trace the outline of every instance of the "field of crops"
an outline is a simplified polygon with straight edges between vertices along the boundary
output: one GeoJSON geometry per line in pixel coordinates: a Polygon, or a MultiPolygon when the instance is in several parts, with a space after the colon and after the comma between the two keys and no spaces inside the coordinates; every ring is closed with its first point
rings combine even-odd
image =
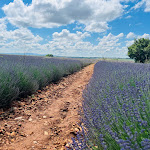
{"type": "Polygon", "coordinates": [[[72,73],[79,70],[83,67],[89,64],[88,61],[83,60],[85,61],[67,59],[63,59],[49,58],[44,57],[24,56],[4,55],[0,55],[0,107],[4,107],[9,105],[12,101],[20,97],[24,97],[33,93],[37,90],[47,85],[51,82],[53,82],[57,81],[62,77],[72,73]]]}
{"type": "Polygon", "coordinates": [[[93,77],[91,79],[87,87],[84,91],[83,98],[84,98],[83,105],[83,123],[86,128],[86,133],[84,130],[82,134],[84,138],[80,135],[77,136],[78,142],[73,139],[73,147],[77,149],[110,150],[149,150],[150,148],[150,64],[141,64],[117,62],[110,62],[100,61],[95,65],[93,77]]]}

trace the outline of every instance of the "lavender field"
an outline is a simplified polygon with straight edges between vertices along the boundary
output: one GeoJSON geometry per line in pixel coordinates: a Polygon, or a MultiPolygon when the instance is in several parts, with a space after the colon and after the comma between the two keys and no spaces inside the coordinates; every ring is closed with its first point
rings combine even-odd
{"type": "Polygon", "coordinates": [[[9,106],[12,101],[18,99],[16,98],[24,97],[33,93],[37,90],[49,84],[49,83],[58,81],[61,77],[68,75],[74,72],[79,70],[83,67],[89,64],[89,62],[84,60],[85,61],[67,59],[63,59],[49,58],[44,57],[24,56],[4,55],[0,55],[0,107],[4,107],[9,106]]]}
{"type": "Polygon", "coordinates": [[[140,64],[117,62],[110,62],[100,61],[95,65],[93,77],[91,79],[87,87],[84,91],[83,98],[84,98],[83,105],[83,119],[82,121],[86,129],[83,131],[82,135],[78,134],[77,141],[73,138],[73,146],[76,150],[80,149],[107,150],[150,150],[150,64],[140,64]]]}

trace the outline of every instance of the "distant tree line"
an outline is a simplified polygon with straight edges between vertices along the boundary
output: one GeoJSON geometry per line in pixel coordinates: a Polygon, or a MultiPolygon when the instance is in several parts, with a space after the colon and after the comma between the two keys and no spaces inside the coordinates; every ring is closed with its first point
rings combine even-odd
{"type": "Polygon", "coordinates": [[[46,57],[54,57],[53,54],[47,54],[46,57]]]}
{"type": "Polygon", "coordinates": [[[150,39],[146,39],[143,38],[139,39],[137,41],[137,38],[134,42],[134,44],[133,44],[129,47],[128,48],[128,55],[130,58],[135,60],[135,62],[146,63],[144,62],[149,62],[150,60],[150,39]]]}

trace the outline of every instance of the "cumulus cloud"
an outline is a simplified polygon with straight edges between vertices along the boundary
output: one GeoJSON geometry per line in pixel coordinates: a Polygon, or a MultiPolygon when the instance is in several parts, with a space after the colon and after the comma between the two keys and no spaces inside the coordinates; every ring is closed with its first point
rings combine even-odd
{"type": "Polygon", "coordinates": [[[128,39],[132,39],[136,38],[134,39],[147,38],[145,39],[149,38],[150,40],[150,34],[145,33],[142,35],[136,35],[135,33],[131,32],[129,32],[126,37],[128,39]]]}
{"type": "Polygon", "coordinates": [[[124,47],[122,42],[120,41],[124,38],[124,34],[122,33],[121,33],[117,35],[116,36],[110,33],[108,35],[103,37],[104,38],[98,38],[99,42],[97,46],[94,47],[94,48],[97,52],[99,55],[111,57],[127,57],[127,47],[124,47]]]}
{"type": "Polygon", "coordinates": [[[113,57],[121,57],[119,56],[125,57],[126,55],[126,49],[122,47],[121,39],[125,37],[123,33],[117,34],[119,35],[114,35],[110,33],[100,38],[98,38],[98,44],[96,45],[92,44],[92,43],[85,40],[86,38],[92,36],[87,32],[82,32],[76,31],[75,33],[71,33],[68,29],[64,29],[60,32],[54,32],[52,35],[52,40],[47,42],[46,44],[39,44],[42,39],[40,36],[36,35],[36,36],[32,34],[32,33],[29,29],[23,28],[19,28],[12,31],[7,31],[4,27],[4,33],[6,34],[2,34],[2,31],[0,31],[0,35],[3,35],[3,43],[1,39],[0,46],[0,51],[5,52],[11,52],[12,50],[16,52],[27,52],[42,53],[44,54],[49,53],[53,53],[54,55],[63,56],[91,56],[100,57],[104,56],[113,57]]]}
{"type": "Polygon", "coordinates": [[[132,45],[134,42],[133,38],[138,39],[142,38],[149,39],[150,39],[150,34],[143,33],[145,34],[141,35],[136,35],[132,32],[128,33],[130,34],[127,34],[126,38],[131,39],[133,40],[129,40],[125,41],[126,43],[127,48],[128,47],[132,45]]]}
{"type": "Polygon", "coordinates": [[[66,25],[72,23],[76,21],[85,25],[87,25],[86,26],[85,30],[93,32],[102,32],[107,30],[108,26],[107,22],[111,21],[121,16],[125,8],[124,7],[121,3],[120,0],[108,0],[110,1],[104,0],[81,0],[83,1],[75,0],[32,0],[32,3],[29,5],[25,5],[22,0],[15,0],[7,5],[6,5],[2,8],[6,16],[10,23],[18,27],[31,27],[40,28],[44,27],[48,28],[57,27],[62,25],[66,25]]]}
{"type": "MultiPolygon", "coordinates": [[[[27,43],[31,43],[34,42],[32,43],[38,42],[42,40],[43,40],[40,36],[36,35],[38,36],[34,36],[30,30],[25,28],[21,28],[11,31],[13,30],[7,31],[6,28],[3,29],[5,30],[0,30],[0,34],[2,38],[3,36],[3,39],[5,39],[5,41],[10,40],[8,39],[18,41],[23,41],[27,43]]],[[[1,27],[1,23],[0,25],[1,27]]]]}
{"type": "Polygon", "coordinates": [[[141,38],[150,39],[150,34],[143,33],[145,34],[142,35],[137,37],[138,39],[141,38]]]}
{"type": "Polygon", "coordinates": [[[53,51],[55,55],[76,56],[82,56],[82,53],[87,53],[92,50],[93,46],[90,42],[85,42],[84,39],[91,36],[89,33],[85,32],[81,32],[77,31],[76,33],[70,33],[70,31],[66,29],[63,29],[62,31],[58,33],[59,32],[54,32],[52,36],[54,38],[48,43],[43,46],[45,46],[49,49],[53,51]]]}
{"type": "Polygon", "coordinates": [[[98,50],[98,49],[102,52],[104,53],[109,52],[113,52],[110,54],[115,55],[112,53],[116,53],[116,50],[120,47],[121,43],[119,41],[124,35],[125,34],[121,33],[115,36],[113,34],[109,33],[108,35],[103,37],[104,38],[98,38],[99,42],[97,46],[94,48],[98,50]]]}
{"type": "Polygon", "coordinates": [[[21,52],[24,52],[22,51],[29,49],[27,50],[31,50],[34,49],[35,51],[35,48],[40,46],[39,42],[43,40],[44,39],[37,35],[36,36],[32,34],[32,33],[29,29],[25,28],[20,28],[13,30],[9,30],[8,32],[7,27],[5,20],[0,19],[0,49],[2,52],[6,52],[11,50],[11,51],[15,50],[15,51],[17,50],[21,52]]]}
{"type": "Polygon", "coordinates": [[[58,33],[58,32],[53,33],[53,39],[55,40],[59,40],[63,41],[61,40],[66,41],[66,40],[69,41],[76,42],[81,40],[82,39],[86,38],[84,37],[88,37],[91,35],[89,33],[85,32],[83,33],[78,31],[75,33],[70,33],[70,31],[66,29],[63,29],[62,32],[58,33]]]}
{"type": "Polygon", "coordinates": [[[134,45],[134,40],[129,40],[131,41],[126,41],[126,46],[128,47],[132,45],[133,43],[134,45]]]}
{"type": "Polygon", "coordinates": [[[98,42],[99,41],[97,45],[93,45],[93,44],[89,42],[85,42],[84,39],[89,36],[88,33],[77,32],[75,33],[70,33],[67,29],[63,30],[60,33],[56,32],[53,35],[53,39],[47,44],[45,45],[50,49],[54,51],[55,55],[59,55],[58,54],[63,56],[65,53],[65,56],[91,56],[100,57],[105,56],[112,57],[116,56],[117,57],[121,56],[125,57],[127,52],[127,47],[125,51],[125,48],[122,49],[122,44],[120,41],[124,36],[123,32],[117,35],[116,36],[110,33],[108,35],[101,37],[103,38],[98,38],[98,42]],[[123,56],[122,54],[126,54],[125,55],[123,56]],[[69,38],[72,37],[74,38],[69,38]]]}
{"type": "Polygon", "coordinates": [[[0,31],[2,31],[6,30],[7,26],[5,20],[5,18],[0,18],[0,31]]]}
{"type": "Polygon", "coordinates": [[[136,35],[132,32],[131,32],[127,34],[126,38],[128,39],[132,39],[136,37],[136,35]]]}
{"type": "Polygon", "coordinates": [[[142,6],[146,7],[144,9],[145,12],[150,12],[150,0],[142,0],[136,4],[132,9],[138,9],[142,7],[142,6]]]}
{"type": "Polygon", "coordinates": [[[109,29],[107,22],[98,22],[100,23],[96,22],[88,22],[90,23],[86,23],[86,26],[84,30],[92,32],[103,32],[107,30],[108,29],[109,29]]]}

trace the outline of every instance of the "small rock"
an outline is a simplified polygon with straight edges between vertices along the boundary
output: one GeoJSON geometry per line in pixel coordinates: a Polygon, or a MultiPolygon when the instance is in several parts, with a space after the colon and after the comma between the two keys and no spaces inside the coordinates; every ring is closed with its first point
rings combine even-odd
{"type": "Polygon", "coordinates": [[[21,127],[23,125],[20,123],[17,125],[21,127]]]}
{"type": "Polygon", "coordinates": [[[68,144],[72,142],[72,140],[66,139],[63,144],[64,147],[67,143],[68,143],[68,144]]]}
{"type": "Polygon", "coordinates": [[[25,137],[27,136],[22,132],[21,131],[20,136],[25,137]]]}
{"type": "Polygon", "coordinates": [[[74,129],[77,134],[79,131],[79,130],[80,129],[76,128],[74,129]]]}
{"type": "Polygon", "coordinates": [[[32,120],[32,118],[29,118],[30,123],[32,120]]]}
{"type": "Polygon", "coordinates": [[[12,127],[10,126],[12,125],[10,125],[6,123],[5,122],[5,127],[8,128],[12,127]]]}
{"type": "Polygon", "coordinates": [[[33,141],[34,145],[35,144],[39,143],[37,141],[33,141]]]}
{"type": "Polygon", "coordinates": [[[35,132],[31,132],[31,133],[28,134],[30,135],[35,134],[33,133],[35,132]]]}
{"type": "Polygon", "coordinates": [[[20,105],[25,106],[27,104],[25,102],[21,102],[20,105]]]}
{"type": "Polygon", "coordinates": [[[16,140],[12,139],[11,138],[11,142],[14,142],[16,140]]]}
{"type": "Polygon", "coordinates": [[[14,107],[11,109],[16,110],[17,110],[17,107],[14,107]]]}
{"type": "Polygon", "coordinates": [[[22,120],[24,118],[22,117],[19,117],[15,118],[15,120],[22,120]]]}
{"type": "Polygon", "coordinates": [[[46,119],[47,117],[48,116],[43,116],[43,119],[46,119]]]}
{"type": "Polygon", "coordinates": [[[71,144],[67,143],[65,146],[68,148],[71,148],[71,144]]]}
{"type": "Polygon", "coordinates": [[[14,136],[17,134],[14,132],[13,132],[9,135],[14,136]]]}
{"type": "Polygon", "coordinates": [[[46,131],[44,131],[44,135],[48,135],[48,132],[46,131]]]}
{"type": "Polygon", "coordinates": [[[74,130],[75,129],[71,128],[70,132],[74,132],[74,130]]]}

